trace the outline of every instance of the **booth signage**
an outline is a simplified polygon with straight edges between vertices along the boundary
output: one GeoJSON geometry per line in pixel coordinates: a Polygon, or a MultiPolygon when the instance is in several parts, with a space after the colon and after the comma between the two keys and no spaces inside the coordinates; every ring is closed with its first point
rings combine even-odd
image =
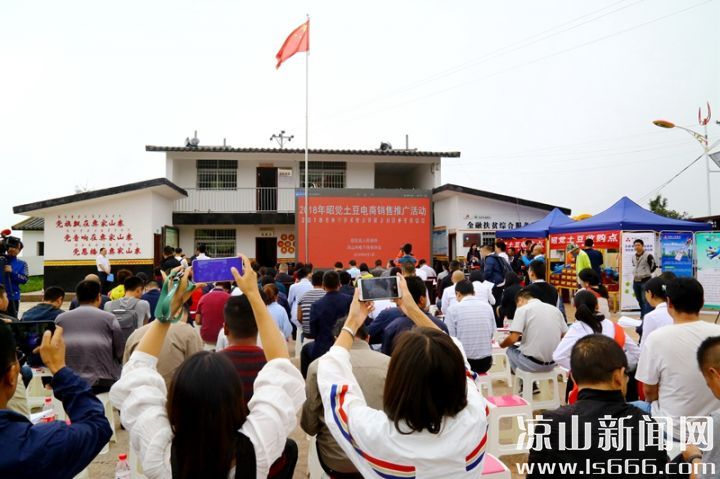
{"type": "Polygon", "coordinates": [[[620,231],[601,231],[599,232],[586,232],[578,233],[556,234],[550,235],[550,249],[555,250],[563,250],[570,244],[574,244],[581,247],[584,245],[585,240],[589,238],[593,240],[595,249],[619,249],[620,239],[620,231]]]}
{"type": "Polygon", "coordinates": [[[694,253],[692,232],[661,232],[659,237],[662,272],[673,272],[677,277],[693,277],[693,257],[694,253]]]}
{"type": "Polygon", "coordinates": [[[704,289],[705,301],[705,308],[720,309],[720,232],[701,232],[695,234],[697,265],[697,279],[702,285],[704,289]]]}

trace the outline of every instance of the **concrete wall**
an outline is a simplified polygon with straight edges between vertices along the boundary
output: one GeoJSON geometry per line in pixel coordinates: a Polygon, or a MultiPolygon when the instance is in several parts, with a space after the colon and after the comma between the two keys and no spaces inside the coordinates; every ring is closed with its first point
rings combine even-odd
{"type": "Polygon", "coordinates": [[[277,250],[278,260],[290,261],[294,261],[296,257],[295,225],[222,225],[202,226],[184,225],[178,227],[180,232],[180,247],[191,256],[194,251],[195,245],[195,229],[234,229],[236,232],[236,254],[246,254],[249,258],[254,259],[256,255],[256,238],[266,235],[266,237],[273,237],[280,241],[292,243],[289,248],[295,248],[294,252],[290,250],[283,251],[280,245],[277,250]]]}
{"type": "Polygon", "coordinates": [[[375,188],[375,169],[373,163],[362,163],[352,161],[347,162],[346,177],[346,188],[375,188]]]}
{"type": "Polygon", "coordinates": [[[44,257],[39,255],[38,254],[38,243],[44,241],[44,231],[21,231],[19,235],[23,241],[24,248],[19,257],[24,260],[28,265],[29,273],[32,276],[43,274],[43,265],[44,257]]]}
{"type": "Polygon", "coordinates": [[[153,232],[164,224],[172,224],[171,201],[148,190],[132,194],[115,196],[66,205],[46,210],[41,214],[45,220],[46,261],[69,260],[94,260],[95,256],[91,251],[106,247],[114,252],[109,254],[110,260],[136,259],[153,259],[153,232]],[[104,220],[108,225],[102,226],[104,220]]]}
{"type": "MultiPolygon", "coordinates": [[[[166,163],[166,174],[171,181],[184,188],[196,188],[196,159],[238,160],[238,188],[256,187],[256,167],[263,166],[286,168],[293,168],[293,177],[279,178],[279,187],[300,187],[299,165],[304,161],[304,154],[249,153],[185,152],[168,152],[166,163]]],[[[440,185],[440,175],[438,171],[434,176],[430,172],[430,165],[435,164],[434,171],[438,168],[440,158],[424,157],[383,157],[356,155],[310,155],[310,161],[343,161],[347,163],[346,188],[375,188],[374,164],[387,163],[417,165],[422,167],[412,166],[411,179],[418,184],[412,188],[429,189],[440,185]]]]}

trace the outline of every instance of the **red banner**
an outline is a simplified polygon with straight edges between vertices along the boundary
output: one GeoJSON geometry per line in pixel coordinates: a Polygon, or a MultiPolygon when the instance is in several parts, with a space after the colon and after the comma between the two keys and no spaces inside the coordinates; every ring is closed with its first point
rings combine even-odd
{"type": "MultiPolygon", "coordinates": [[[[410,242],[413,246],[413,253],[416,258],[431,260],[431,205],[429,197],[368,197],[336,196],[310,196],[308,217],[309,257],[314,266],[322,268],[332,267],[338,260],[346,264],[351,259],[355,259],[359,264],[365,262],[372,268],[375,260],[380,259],[385,264],[388,259],[395,258],[403,244],[410,242]]],[[[297,197],[297,228],[298,232],[297,253],[298,261],[305,262],[305,206],[303,197],[297,197]]]]}
{"type": "Polygon", "coordinates": [[[520,238],[506,239],[498,238],[505,242],[507,248],[514,248],[518,251],[525,249],[525,242],[529,241],[540,244],[545,248],[545,238],[520,238]]]}
{"type": "Polygon", "coordinates": [[[594,242],[594,248],[599,249],[620,249],[620,231],[607,231],[603,232],[588,232],[578,233],[556,234],[550,235],[550,250],[563,250],[571,243],[582,247],[586,239],[591,238],[594,242]]]}

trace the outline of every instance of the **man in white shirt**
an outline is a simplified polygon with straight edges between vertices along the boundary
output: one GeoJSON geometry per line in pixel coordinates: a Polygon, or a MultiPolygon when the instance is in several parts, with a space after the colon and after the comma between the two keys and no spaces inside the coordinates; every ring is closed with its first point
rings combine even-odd
{"type": "Polygon", "coordinates": [[[298,303],[303,294],[313,288],[312,284],[309,278],[311,271],[304,267],[298,270],[297,273],[298,282],[290,286],[288,294],[288,301],[291,311],[291,321],[299,331],[302,327],[297,317],[298,303]]]}
{"type": "Polygon", "coordinates": [[[425,272],[427,280],[433,280],[437,278],[437,274],[435,270],[430,266],[427,263],[425,259],[420,259],[419,263],[417,264],[419,265],[417,269],[425,272]]]}
{"type": "Polygon", "coordinates": [[[562,314],[556,307],[544,303],[535,297],[535,292],[529,288],[525,288],[517,294],[517,309],[512,323],[509,329],[510,333],[500,345],[503,348],[508,348],[506,354],[513,371],[518,368],[530,372],[548,372],[555,368],[553,354],[564,334],[569,330],[562,314]],[[521,343],[519,347],[514,344],[521,338],[521,343]]]}
{"type": "Polygon", "coordinates": [[[644,340],[636,375],[637,380],[643,382],[646,401],[636,401],[634,405],[658,418],[667,418],[672,421],[673,437],[678,440],[683,440],[680,433],[688,427],[681,427],[681,418],[705,416],[720,407],[720,403],[707,387],[701,371],[697,366],[696,353],[701,343],[707,338],[720,335],[720,325],[700,320],[699,313],[704,304],[704,291],[702,285],[693,278],[679,278],[667,284],[668,310],[675,323],[656,330],[644,340]]]}
{"type": "Polygon", "coordinates": [[[455,285],[459,282],[465,279],[465,275],[462,271],[458,270],[452,273],[451,280],[453,284],[450,286],[446,287],[443,291],[441,302],[441,309],[444,315],[446,314],[450,307],[457,302],[455,291],[455,285]]]}
{"type": "Polygon", "coordinates": [[[501,240],[497,240],[494,245],[495,249],[495,254],[500,257],[506,260],[509,265],[510,263],[510,259],[506,251],[507,249],[506,244],[505,242],[501,240]]]}
{"type": "Polygon", "coordinates": [[[347,271],[351,276],[353,280],[356,280],[361,274],[360,270],[357,268],[357,264],[355,260],[354,259],[349,261],[350,268],[347,271]]]}
{"type": "Polygon", "coordinates": [[[110,263],[107,257],[107,249],[103,247],[99,251],[99,253],[96,258],[96,264],[98,277],[100,278],[101,287],[103,293],[107,292],[108,283],[107,278],[111,271],[110,263]]]}
{"type": "Polygon", "coordinates": [[[474,372],[482,374],[488,371],[492,365],[492,341],[496,326],[494,314],[491,307],[487,301],[477,298],[474,294],[474,288],[470,281],[463,279],[454,286],[457,302],[447,309],[445,323],[451,336],[455,337],[461,342],[467,356],[468,362],[474,372]]]}

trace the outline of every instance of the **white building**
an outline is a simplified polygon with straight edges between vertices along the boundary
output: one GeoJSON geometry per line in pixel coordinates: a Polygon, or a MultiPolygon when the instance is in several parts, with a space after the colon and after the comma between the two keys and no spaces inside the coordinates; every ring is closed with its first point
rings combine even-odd
{"type": "MultiPolygon", "coordinates": [[[[297,255],[295,240],[296,225],[295,194],[304,182],[304,150],[199,146],[193,147],[146,146],[146,151],[165,153],[166,177],[16,206],[13,212],[44,219],[44,259],[45,283],[71,288],[83,275],[95,270],[95,256],[100,247],[108,247],[113,271],[124,268],[149,272],[160,262],[163,245],[180,246],[190,257],[198,244],[206,244],[209,256],[230,256],[242,252],[265,265],[294,261],[297,255]]],[[[312,149],[309,158],[309,182],[312,188],[391,190],[423,190],[433,192],[435,226],[445,231],[448,251],[462,257],[462,235],[483,230],[489,236],[493,223],[523,224],[542,218],[553,206],[441,183],[440,171],[443,158],[459,157],[460,152],[431,152],[411,150],[344,150],[312,149]]]]}
{"type": "Polygon", "coordinates": [[[13,232],[20,232],[20,236],[23,243],[23,249],[20,256],[28,265],[29,276],[43,275],[44,247],[44,222],[43,218],[35,217],[31,217],[11,227],[13,232]]]}

